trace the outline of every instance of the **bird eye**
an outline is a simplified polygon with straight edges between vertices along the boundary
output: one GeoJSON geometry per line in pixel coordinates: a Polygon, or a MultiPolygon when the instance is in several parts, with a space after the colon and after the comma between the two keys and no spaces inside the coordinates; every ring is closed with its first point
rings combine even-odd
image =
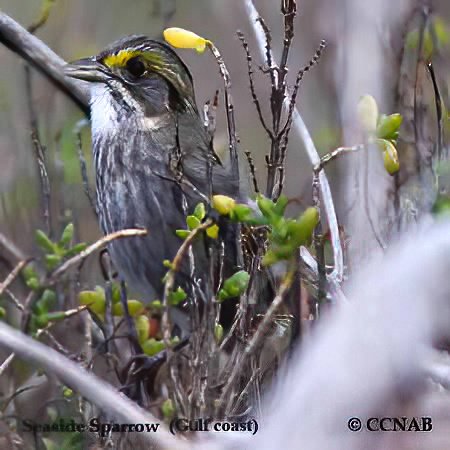
{"type": "Polygon", "coordinates": [[[142,76],[146,72],[146,68],[143,62],[137,57],[133,58],[132,58],[127,62],[126,67],[129,73],[135,77],[138,78],[142,76]]]}

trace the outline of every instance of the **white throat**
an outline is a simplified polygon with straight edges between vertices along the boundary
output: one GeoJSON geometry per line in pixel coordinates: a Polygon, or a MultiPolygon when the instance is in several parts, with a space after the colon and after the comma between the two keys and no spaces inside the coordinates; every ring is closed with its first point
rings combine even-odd
{"type": "Polygon", "coordinates": [[[91,100],[90,104],[91,108],[91,125],[93,138],[101,134],[108,133],[108,134],[117,132],[117,113],[114,107],[114,100],[106,85],[102,83],[92,83],[91,88],[91,100]]]}

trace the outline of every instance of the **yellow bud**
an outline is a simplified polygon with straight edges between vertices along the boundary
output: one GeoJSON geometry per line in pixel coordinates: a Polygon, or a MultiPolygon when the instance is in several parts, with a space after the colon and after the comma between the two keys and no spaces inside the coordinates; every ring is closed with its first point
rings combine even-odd
{"type": "Polygon", "coordinates": [[[172,28],[168,28],[163,31],[163,35],[165,40],[171,45],[176,48],[193,49],[202,54],[205,51],[206,47],[210,41],[190,31],[180,28],[174,27],[172,28]]]}
{"type": "Polygon", "coordinates": [[[383,157],[384,166],[387,172],[391,175],[393,175],[399,171],[400,165],[398,157],[397,149],[390,141],[383,139],[377,139],[377,144],[382,151],[383,157]]]}
{"type": "Polygon", "coordinates": [[[371,133],[375,131],[377,127],[378,115],[379,115],[378,108],[376,101],[371,95],[365,95],[360,98],[357,107],[357,115],[360,123],[364,130],[371,133]]]}
{"type": "Polygon", "coordinates": [[[234,199],[230,197],[223,195],[214,195],[212,199],[212,206],[219,214],[224,215],[228,215],[232,210],[235,207],[236,203],[234,199]]]}
{"type": "Polygon", "coordinates": [[[215,224],[206,229],[206,232],[207,236],[213,239],[218,239],[219,227],[215,224]]]}

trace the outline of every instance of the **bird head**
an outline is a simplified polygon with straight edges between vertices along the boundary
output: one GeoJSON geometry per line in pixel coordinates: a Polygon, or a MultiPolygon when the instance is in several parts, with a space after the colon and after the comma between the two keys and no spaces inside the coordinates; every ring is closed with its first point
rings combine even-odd
{"type": "Polygon", "coordinates": [[[168,110],[190,107],[196,110],[192,77],[187,67],[175,52],[167,45],[143,36],[130,36],[115,42],[95,56],[75,61],[65,67],[65,75],[94,83],[91,92],[91,105],[96,101],[96,97],[108,94],[109,101],[115,103],[115,107],[130,109],[134,112],[141,112],[145,115],[152,115],[162,113],[168,110]]]}

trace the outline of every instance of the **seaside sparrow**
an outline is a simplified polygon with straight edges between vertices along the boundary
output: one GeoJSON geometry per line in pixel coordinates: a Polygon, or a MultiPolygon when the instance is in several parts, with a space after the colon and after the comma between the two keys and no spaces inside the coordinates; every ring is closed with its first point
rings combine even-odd
{"type": "MultiPolygon", "coordinates": [[[[148,230],[147,236],[117,240],[110,244],[109,252],[116,267],[129,286],[149,298],[161,298],[163,291],[162,279],[167,270],[163,265],[163,260],[173,258],[182,242],[175,234],[176,229],[186,227],[183,200],[190,213],[196,204],[213,192],[237,197],[239,184],[210,148],[211,140],[205,130],[195,102],[193,80],[187,67],[175,52],[167,45],[142,36],[130,36],[117,41],[96,56],[80,60],[68,65],[65,71],[66,75],[91,82],[91,118],[93,155],[96,177],[96,199],[101,228],[105,234],[128,228],[142,227],[148,230]],[[208,158],[212,167],[212,192],[208,192],[208,158]]],[[[201,259],[196,261],[197,275],[201,276],[209,269],[201,259]]],[[[183,285],[189,278],[188,272],[176,280],[183,285]]]]}

